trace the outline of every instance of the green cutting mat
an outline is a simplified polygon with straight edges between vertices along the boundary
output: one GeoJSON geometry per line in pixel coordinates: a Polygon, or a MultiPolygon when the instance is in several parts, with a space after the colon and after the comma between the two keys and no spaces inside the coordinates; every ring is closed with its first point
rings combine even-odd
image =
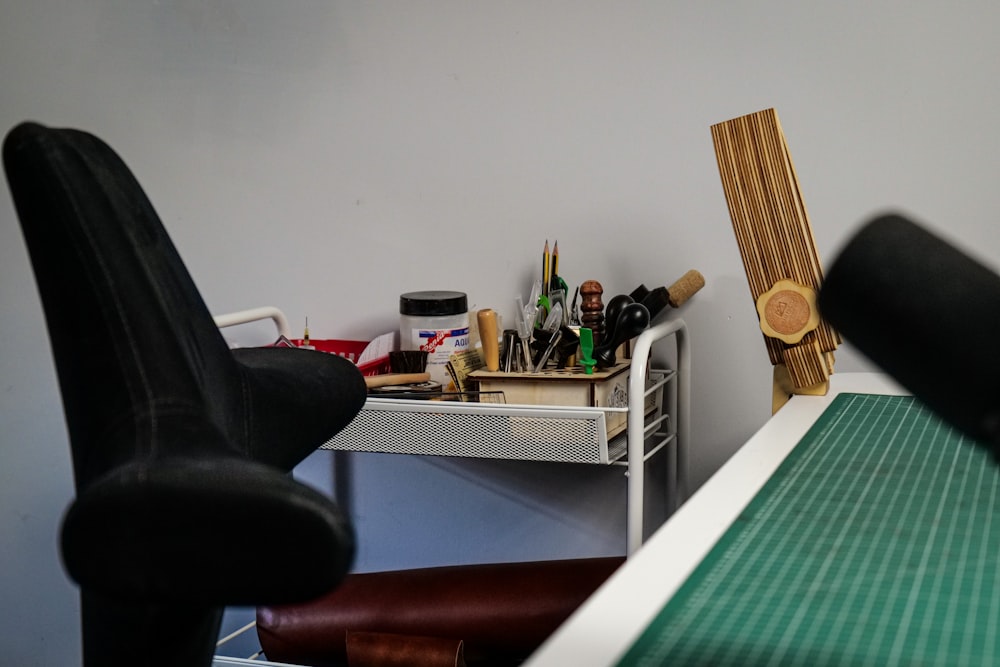
{"type": "Polygon", "coordinates": [[[986,453],[941,422],[912,397],[845,394],[835,400],[623,658],[619,665],[1000,665],[1000,472],[986,453]]]}

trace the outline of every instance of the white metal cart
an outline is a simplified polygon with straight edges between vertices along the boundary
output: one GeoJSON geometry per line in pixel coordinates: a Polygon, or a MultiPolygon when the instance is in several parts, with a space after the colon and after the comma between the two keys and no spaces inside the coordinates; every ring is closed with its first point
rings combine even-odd
{"type": "MultiPolygon", "coordinates": [[[[521,405],[369,398],[355,420],[320,448],[329,450],[617,465],[627,466],[627,555],[641,547],[643,534],[645,463],[657,452],[672,445],[675,454],[673,465],[667,467],[668,512],[676,509],[687,498],[690,383],[690,355],[686,323],[678,317],[652,326],[634,339],[630,366],[628,408],[596,408],[532,405],[521,405]],[[653,343],[672,336],[676,346],[676,370],[651,369],[649,361],[653,343]],[[606,435],[606,417],[613,412],[628,412],[625,433],[609,440],[606,435]],[[644,408],[650,396],[662,396],[651,416],[644,408]]],[[[219,327],[271,318],[282,335],[287,335],[287,320],[278,308],[264,307],[216,317],[219,327]]]]}
{"type": "MultiPolygon", "coordinates": [[[[673,512],[688,496],[689,405],[691,392],[689,339],[685,322],[677,317],[649,327],[632,342],[627,408],[594,408],[369,398],[355,420],[320,448],[326,450],[614,465],[626,467],[627,483],[626,552],[630,556],[642,545],[646,464],[656,452],[673,449],[672,465],[666,465],[667,512],[673,512]],[[676,369],[654,369],[649,366],[653,343],[671,337],[675,340],[676,369]],[[610,412],[627,412],[625,432],[608,440],[605,420],[610,412]],[[654,411],[645,410],[651,396],[656,397],[654,411]]],[[[279,309],[268,307],[217,317],[219,327],[271,318],[281,334],[287,336],[287,321],[279,309]]],[[[277,664],[219,657],[216,665],[277,664]]]]}
{"type": "Polygon", "coordinates": [[[688,457],[688,408],[690,392],[690,372],[686,324],[679,318],[649,328],[634,341],[630,367],[628,408],[598,408],[369,398],[360,413],[346,428],[321,447],[330,450],[615,465],[628,466],[627,552],[630,556],[642,543],[645,464],[658,451],[672,445],[676,454],[674,464],[667,469],[668,511],[672,511],[686,498],[688,457]],[[652,343],[672,335],[677,345],[677,370],[648,369],[652,343]],[[611,412],[628,412],[626,432],[608,440],[605,420],[611,412]],[[650,396],[662,397],[651,414],[645,408],[650,396]]]}

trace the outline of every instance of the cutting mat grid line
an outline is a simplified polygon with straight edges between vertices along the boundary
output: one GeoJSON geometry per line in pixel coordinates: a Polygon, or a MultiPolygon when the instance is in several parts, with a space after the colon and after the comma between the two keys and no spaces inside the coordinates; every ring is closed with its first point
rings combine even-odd
{"type": "Polygon", "coordinates": [[[865,665],[941,665],[1000,664],[997,642],[1000,618],[1000,515],[993,511],[1000,498],[1000,472],[987,453],[945,425],[912,397],[844,394],[837,397],[619,663],[623,665],[865,665]]]}

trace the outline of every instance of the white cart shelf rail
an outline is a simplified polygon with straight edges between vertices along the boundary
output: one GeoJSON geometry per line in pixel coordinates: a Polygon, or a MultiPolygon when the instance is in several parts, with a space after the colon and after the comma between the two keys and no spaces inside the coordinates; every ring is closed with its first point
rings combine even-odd
{"type": "MultiPolygon", "coordinates": [[[[672,443],[675,455],[667,474],[668,513],[674,511],[688,496],[690,356],[686,323],[680,318],[666,320],[649,328],[633,340],[629,382],[629,408],[594,408],[536,405],[518,405],[369,398],[355,420],[320,448],[329,450],[614,465],[627,466],[627,555],[632,555],[643,543],[645,465],[649,458],[672,443]],[[653,343],[673,335],[676,346],[676,370],[650,369],[650,356],[653,343]],[[606,435],[607,415],[614,412],[627,412],[625,432],[609,441],[606,435]],[[649,395],[660,397],[652,414],[645,409],[649,395]]],[[[287,319],[279,309],[268,306],[215,317],[218,326],[223,327],[271,318],[282,335],[288,335],[287,319]]]]}
{"type": "Polygon", "coordinates": [[[595,408],[369,398],[353,422],[321,447],[330,450],[596,464],[619,464],[628,466],[627,552],[630,556],[642,543],[645,463],[653,454],[673,443],[676,451],[675,464],[668,472],[668,510],[672,511],[686,498],[688,458],[688,407],[690,388],[688,344],[684,320],[673,319],[649,328],[634,340],[629,381],[629,408],[595,408]],[[652,343],[672,335],[677,340],[677,370],[648,369],[652,343]],[[606,417],[610,412],[627,412],[627,428],[623,434],[608,441],[606,434],[606,417]],[[651,416],[644,408],[648,396],[662,392],[666,395],[651,416]]]}

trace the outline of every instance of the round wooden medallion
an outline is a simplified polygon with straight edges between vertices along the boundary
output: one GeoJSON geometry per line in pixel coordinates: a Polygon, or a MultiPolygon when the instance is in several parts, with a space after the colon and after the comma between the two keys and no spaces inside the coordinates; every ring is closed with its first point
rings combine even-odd
{"type": "Polygon", "coordinates": [[[805,334],[817,327],[819,323],[819,317],[816,305],[816,293],[813,289],[790,280],[781,280],[758,298],[757,303],[761,329],[767,335],[781,340],[786,343],[791,344],[799,342],[805,334]]]}

